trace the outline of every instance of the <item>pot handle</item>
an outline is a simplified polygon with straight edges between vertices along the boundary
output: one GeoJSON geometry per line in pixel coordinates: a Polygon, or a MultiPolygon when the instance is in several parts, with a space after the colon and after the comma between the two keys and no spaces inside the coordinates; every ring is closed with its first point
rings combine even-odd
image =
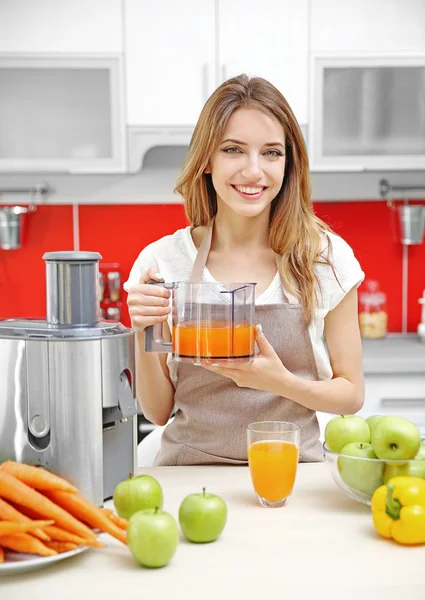
{"type": "MultiPolygon", "coordinates": [[[[158,323],[154,325],[146,327],[145,332],[145,352],[151,352],[168,353],[171,351],[172,343],[164,340],[162,333],[162,323],[158,323]]],[[[150,280],[146,283],[153,285],[160,285],[168,289],[174,289],[174,283],[159,282],[154,280],[150,280]]]]}

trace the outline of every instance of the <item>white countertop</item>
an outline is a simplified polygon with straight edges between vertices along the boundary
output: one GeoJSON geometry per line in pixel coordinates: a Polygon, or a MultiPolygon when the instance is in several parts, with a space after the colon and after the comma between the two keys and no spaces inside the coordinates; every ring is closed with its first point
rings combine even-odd
{"type": "Polygon", "coordinates": [[[365,375],[374,374],[425,374],[425,344],[420,342],[419,337],[415,334],[389,334],[386,338],[380,339],[362,339],[363,365],[365,375]]]}
{"type": "Polygon", "coordinates": [[[258,504],[252,491],[248,467],[164,467],[142,469],[158,479],[164,490],[164,509],[177,516],[179,504],[185,495],[206,488],[210,492],[220,494],[228,504],[228,522],[222,535],[214,544],[196,545],[182,540],[171,562],[164,568],[156,570],[145,569],[135,563],[128,548],[108,536],[102,536],[108,547],[91,550],[36,572],[0,578],[0,596],[2,600],[73,600],[86,598],[104,600],[232,600],[238,596],[243,600],[302,600],[308,597],[315,600],[425,600],[425,546],[404,547],[380,538],[373,528],[370,509],[348,498],[336,487],[325,463],[300,464],[293,495],[285,508],[265,509],[258,504]]]}

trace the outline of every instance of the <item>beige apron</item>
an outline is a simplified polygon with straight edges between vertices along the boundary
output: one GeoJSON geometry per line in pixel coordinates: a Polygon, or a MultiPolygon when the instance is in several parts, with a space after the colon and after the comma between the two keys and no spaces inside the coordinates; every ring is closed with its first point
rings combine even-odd
{"type": "MultiPolygon", "coordinates": [[[[250,423],[260,421],[286,421],[298,424],[301,429],[300,462],[317,462],[323,460],[323,450],[319,439],[320,431],[315,412],[286,398],[264,391],[239,387],[229,378],[189,363],[179,363],[178,376],[174,399],[176,412],[174,418],[163,431],[160,449],[154,461],[155,466],[216,464],[246,465],[247,461],[246,429],[250,423]]],[[[272,304],[255,306],[256,321],[261,324],[266,337],[287,369],[297,376],[310,380],[317,380],[318,376],[309,333],[302,320],[302,307],[295,296],[286,291],[282,283],[282,288],[287,301],[283,304],[272,304]]],[[[212,234],[211,224],[200,245],[190,278],[190,282],[200,282],[205,267],[211,244],[212,234]]]]}

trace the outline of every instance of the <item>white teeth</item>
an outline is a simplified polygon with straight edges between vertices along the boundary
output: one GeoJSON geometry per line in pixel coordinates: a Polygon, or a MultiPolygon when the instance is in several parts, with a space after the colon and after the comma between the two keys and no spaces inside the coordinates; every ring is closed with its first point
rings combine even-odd
{"type": "Polygon", "coordinates": [[[237,186],[234,187],[239,191],[246,194],[251,194],[253,195],[261,192],[262,190],[263,192],[263,187],[249,187],[237,185],[237,186]]]}

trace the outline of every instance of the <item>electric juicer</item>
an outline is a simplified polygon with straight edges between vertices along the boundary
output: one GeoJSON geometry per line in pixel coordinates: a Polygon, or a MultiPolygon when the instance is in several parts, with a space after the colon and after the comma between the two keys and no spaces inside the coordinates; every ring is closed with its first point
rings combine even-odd
{"type": "Polygon", "coordinates": [[[115,486],[135,470],[137,439],[137,412],[135,391],[134,331],[115,321],[99,321],[100,312],[98,286],[98,262],[102,255],[95,252],[50,252],[43,255],[46,265],[47,320],[27,319],[0,319],[0,462],[8,459],[43,467],[69,480],[89,500],[99,505],[112,496],[115,486]]]}

